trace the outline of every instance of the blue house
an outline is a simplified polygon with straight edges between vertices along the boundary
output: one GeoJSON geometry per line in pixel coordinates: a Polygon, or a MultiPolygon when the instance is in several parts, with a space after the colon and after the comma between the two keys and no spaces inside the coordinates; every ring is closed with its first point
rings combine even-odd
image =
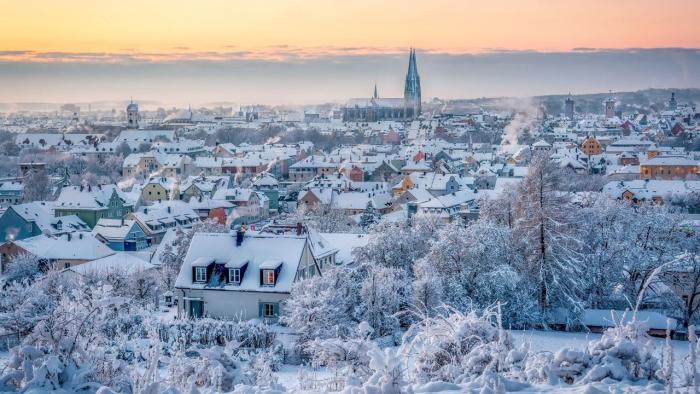
{"type": "Polygon", "coordinates": [[[139,225],[133,220],[111,219],[101,218],[97,223],[92,232],[95,237],[115,251],[136,251],[144,249],[148,246],[146,235],[139,225]]]}
{"type": "Polygon", "coordinates": [[[88,230],[87,224],[74,215],[63,216],[59,218],[54,216],[53,207],[52,203],[48,202],[29,202],[31,203],[19,204],[10,206],[0,217],[0,242],[12,240],[19,240],[43,234],[55,236],[77,231],[84,231],[88,230]]]}

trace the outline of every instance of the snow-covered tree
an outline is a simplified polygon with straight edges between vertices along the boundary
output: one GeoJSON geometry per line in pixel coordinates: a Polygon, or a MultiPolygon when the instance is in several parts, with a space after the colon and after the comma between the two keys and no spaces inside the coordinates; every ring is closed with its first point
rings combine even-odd
{"type": "Polygon", "coordinates": [[[528,273],[535,289],[540,312],[545,319],[553,307],[562,307],[570,311],[579,310],[582,306],[580,302],[582,284],[580,280],[581,265],[580,256],[577,252],[579,240],[573,235],[575,229],[572,214],[575,210],[571,204],[567,194],[560,191],[561,173],[557,165],[550,160],[548,156],[540,154],[533,157],[528,174],[519,185],[515,202],[516,219],[514,223],[514,236],[520,241],[525,260],[524,272],[528,273]]]}
{"type": "Polygon", "coordinates": [[[440,230],[428,253],[416,263],[416,270],[421,272],[416,279],[427,280],[432,277],[440,284],[442,302],[461,310],[477,307],[484,308],[499,302],[503,303],[505,319],[509,325],[525,325],[531,320],[533,311],[531,298],[527,292],[527,285],[525,275],[517,270],[522,259],[514,245],[512,233],[508,227],[483,220],[479,220],[466,227],[458,222],[453,222],[440,230]]]}
{"type": "Polygon", "coordinates": [[[359,296],[359,292],[362,281],[362,273],[355,268],[336,267],[324,272],[323,276],[317,276],[296,282],[293,286],[290,298],[285,303],[282,314],[282,321],[299,334],[298,343],[302,345],[315,338],[345,338],[354,336],[353,327],[361,320],[357,308],[362,301],[359,296]]]}
{"type": "Polygon", "coordinates": [[[30,280],[31,281],[39,277],[50,268],[49,264],[44,260],[32,254],[26,253],[19,253],[16,255],[12,256],[9,262],[7,262],[4,278],[6,282],[30,280]]]}
{"type": "Polygon", "coordinates": [[[360,217],[360,222],[359,224],[362,229],[366,231],[370,228],[369,227],[375,224],[380,220],[381,216],[374,206],[371,200],[367,204],[367,205],[365,210],[360,217]]]}
{"type": "Polygon", "coordinates": [[[409,302],[412,298],[410,292],[412,290],[409,271],[403,268],[378,266],[368,266],[367,274],[360,290],[362,319],[370,325],[374,331],[375,335],[379,337],[398,333],[402,326],[406,325],[410,317],[409,312],[409,302]]]}
{"type": "Polygon", "coordinates": [[[48,199],[51,194],[51,189],[46,171],[42,169],[35,169],[28,171],[23,180],[23,202],[42,201],[48,199]]]}
{"type": "Polygon", "coordinates": [[[344,211],[325,204],[318,204],[312,207],[302,206],[297,209],[296,214],[298,221],[302,222],[308,227],[320,232],[357,232],[358,230],[354,221],[346,215],[344,211]]]}
{"type": "Polygon", "coordinates": [[[621,276],[626,262],[631,244],[630,235],[633,231],[634,216],[636,212],[627,204],[604,197],[595,200],[592,206],[583,208],[579,214],[579,232],[581,251],[581,263],[585,268],[584,274],[585,286],[584,292],[587,296],[587,305],[593,309],[623,307],[626,305],[614,304],[622,296],[618,290],[622,280],[621,276]]]}
{"type": "Polygon", "coordinates": [[[397,223],[389,222],[381,222],[371,228],[371,236],[368,243],[354,251],[356,261],[381,265],[387,267],[395,267],[410,270],[414,262],[425,255],[430,248],[432,240],[436,238],[438,228],[442,226],[440,219],[434,216],[427,215],[413,216],[411,221],[397,223]]]}

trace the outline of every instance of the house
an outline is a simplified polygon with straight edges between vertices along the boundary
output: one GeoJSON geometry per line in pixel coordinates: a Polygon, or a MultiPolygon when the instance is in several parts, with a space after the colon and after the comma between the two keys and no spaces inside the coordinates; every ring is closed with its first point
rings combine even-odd
{"type": "Polygon", "coordinates": [[[60,194],[54,203],[54,211],[56,217],[75,215],[85,222],[90,228],[94,227],[100,218],[120,219],[134,210],[134,203],[115,185],[82,186],[69,186],[62,188],[60,194]]]}
{"type": "Polygon", "coordinates": [[[553,146],[549,143],[543,140],[540,140],[532,144],[532,150],[536,152],[547,152],[551,150],[553,146]]]}
{"type": "Polygon", "coordinates": [[[324,175],[329,176],[335,173],[338,169],[342,161],[320,155],[313,155],[289,166],[289,177],[292,182],[307,182],[315,177],[319,175],[324,175]]]}
{"type": "Polygon", "coordinates": [[[239,230],[235,235],[230,234],[198,233],[194,235],[175,284],[178,307],[178,317],[209,317],[247,320],[257,318],[268,320],[276,320],[280,315],[283,301],[290,296],[292,285],[297,278],[299,269],[314,264],[314,258],[306,236],[261,234],[257,235],[248,235],[239,230]]]}
{"type": "Polygon", "coordinates": [[[416,204],[417,209],[412,209],[413,203],[409,203],[409,214],[415,212],[432,215],[439,215],[443,221],[448,222],[458,216],[463,216],[467,214],[471,208],[475,208],[475,193],[471,190],[463,190],[435,197],[427,201],[416,204]]]}
{"type": "Polygon", "coordinates": [[[642,179],[684,179],[698,176],[698,170],[699,166],[698,161],[682,157],[662,157],[656,156],[640,163],[640,175],[642,179]]]}
{"type": "Polygon", "coordinates": [[[227,176],[209,176],[201,175],[199,176],[189,176],[179,187],[180,198],[184,201],[189,202],[193,197],[196,198],[204,197],[211,198],[218,189],[224,188],[228,188],[231,179],[227,176]]]}
{"type": "Polygon", "coordinates": [[[199,221],[199,216],[192,208],[189,204],[178,200],[172,201],[157,202],[150,206],[145,206],[136,211],[129,214],[127,218],[135,220],[144,232],[146,236],[148,244],[150,245],[159,243],[169,228],[181,227],[184,228],[191,228],[194,222],[199,221]]]}
{"type": "Polygon", "coordinates": [[[266,171],[253,179],[252,186],[253,189],[266,195],[270,202],[269,205],[269,209],[272,210],[277,211],[279,207],[279,182],[276,177],[266,171]]]}
{"type": "Polygon", "coordinates": [[[213,200],[227,201],[233,205],[233,209],[229,216],[232,219],[231,224],[239,224],[245,222],[250,222],[259,220],[268,216],[269,212],[269,201],[265,195],[257,192],[252,189],[244,188],[233,188],[231,189],[219,189],[214,195],[213,200]]]}
{"type": "Polygon", "coordinates": [[[124,130],[115,138],[114,142],[117,146],[125,142],[133,151],[139,148],[141,144],[146,144],[150,145],[160,141],[175,141],[175,130],[153,130],[137,129],[135,130],[131,129],[129,130],[124,130]]]}
{"type": "Polygon", "coordinates": [[[91,232],[95,237],[115,251],[136,251],[144,249],[148,247],[145,231],[140,227],[135,220],[113,219],[101,218],[91,232]]]}
{"type": "Polygon", "coordinates": [[[42,234],[55,236],[72,232],[81,231],[88,231],[89,227],[81,219],[74,215],[63,216],[59,218],[54,217],[53,208],[53,204],[49,202],[32,202],[10,206],[0,217],[0,235],[3,241],[18,240],[35,236],[42,234]]]}
{"type": "Polygon", "coordinates": [[[415,172],[431,172],[432,170],[431,164],[423,160],[417,160],[410,161],[404,165],[401,169],[401,175],[408,175],[415,172]]]}
{"type": "Polygon", "coordinates": [[[226,225],[228,216],[234,207],[233,203],[223,200],[213,200],[209,198],[200,197],[196,199],[190,199],[189,204],[192,209],[197,212],[201,220],[206,220],[208,219],[213,220],[222,225],[226,225]]]}
{"type": "Polygon", "coordinates": [[[146,177],[152,175],[161,175],[167,177],[179,177],[189,172],[192,167],[192,160],[189,156],[182,154],[168,154],[156,151],[152,151],[144,153],[133,153],[128,155],[124,160],[122,167],[122,175],[129,178],[140,177],[146,177]]]}
{"type": "Polygon", "coordinates": [[[370,203],[380,214],[384,214],[390,212],[392,208],[392,198],[391,194],[382,190],[377,191],[361,192],[353,192],[355,191],[341,193],[336,196],[331,206],[336,209],[342,210],[346,215],[350,216],[364,213],[370,203]]]}
{"type": "Polygon", "coordinates": [[[146,184],[141,188],[141,199],[145,202],[149,203],[155,201],[159,201],[175,199],[180,199],[178,180],[173,178],[168,178],[164,176],[152,176],[146,184]]]}
{"type": "Polygon", "coordinates": [[[615,181],[607,183],[603,188],[602,192],[612,198],[638,203],[644,201],[650,201],[656,203],[663,203],[666,199],[673,198],[688,198],[692,200],[691,196],[700,196],[700,181],[664,180],[640,180],[621,181],[615,181]]]}
{"type": "Polygon", "coordinates": [[[78,232],[76,233],[68,233],[57,237],[42,235],[4,243],[0,247],[0,252],[2,256],[2,272],[5,272],[7,262],[11,261],[13,257],[23,253],[35,256],[60,269],[66,268],[108,256],[116,253],[88,232],[78,232]]]}
{"type": "Polygon", "coordinates": [[[15,204],[19,204],[21,202],[23,195],[23,186],[22,182],[14,180],[4,180],[0,182],[0,207],[4,207],[15,204]]]}

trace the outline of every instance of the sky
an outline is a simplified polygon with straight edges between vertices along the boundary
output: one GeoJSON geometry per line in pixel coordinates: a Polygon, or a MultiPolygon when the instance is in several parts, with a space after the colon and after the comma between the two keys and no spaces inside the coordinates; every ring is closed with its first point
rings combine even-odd
{"type": "Polygon", "coordinates": [[[235,0],[101,0],[2,0],[0,28],[0,102],[77,102],[133,98],[176,104],[202,104],[222,101],[244,103],[308,103],[371,96],[374,83],[378,83],[380,96],[401,96],[409,48],[416,47],[424,99],[574,93],[640,89],[650,87],[700,87],[700,24],[695,20],[700,11],[700,0],[489,0],[372,1],[296,0],[239,1],[235,0]]]}

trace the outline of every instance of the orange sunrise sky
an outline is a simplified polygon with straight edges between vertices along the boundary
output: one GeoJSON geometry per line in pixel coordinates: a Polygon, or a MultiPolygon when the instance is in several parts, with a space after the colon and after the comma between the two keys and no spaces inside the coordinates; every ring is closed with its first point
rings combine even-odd
{"type": "Polygon", "coordinates": [[[355,53],[389,51],[413,46],[428,51],[459,53],[498,49],[552,51],[564,51],[580,47],[601,48],[700,47],[699,0],[592,0],[584,1],[510,0],[472,1],[438,0],[425,1],[313,0],[300,1],[288,0],[255,1],[219,0],[202,1],[184,0],[64,0],[4,0],[0,14],[0,51],[143,53],[147,54],[192,53],[244,51],[250,56],[273,57],[278,49],[291,48],[305,55],[331,53],[343,48],[353,48],[355,53]]]}
{"type": "Polygon", "coordinates": [[[116,100],[132,97],[139,100],[182,105],[217,102],[252,103],[298,103],[343,102],[349,97],[364,97],[371,94],[375,82],[384,98],[400,95],[406,70],[408,48],[416,48],[425,97],[456,98],[557,94],[700,86],[700,0],[493,0],[489,1],[333,0],[137,0],[0,0],[0,103],[116,100]]]}

